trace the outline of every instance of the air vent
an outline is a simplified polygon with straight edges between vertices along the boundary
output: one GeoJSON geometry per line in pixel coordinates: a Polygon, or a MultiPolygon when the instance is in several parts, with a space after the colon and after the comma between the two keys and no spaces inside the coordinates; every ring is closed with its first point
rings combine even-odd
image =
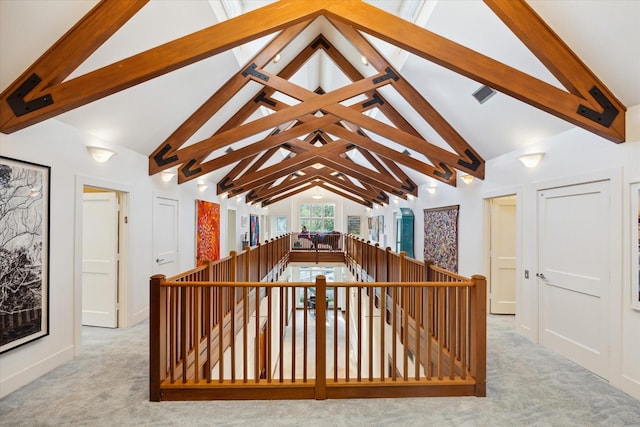
{"type": "Polygon", "coordinates": [[[234,151],[235,150],[231,147],[230,147],[226,149],[225,152],[227,154],[228,154],[234,151]]]}
{"type": "Polygon", "coordinates": [[[401,153],[405,155],[411,156],[411,152],[409,150],[406,149],[401,153]]]}
{"type": "Polygon", "coordinates": [[[476,98],[477,101],[482,104],[483,103],[496,93],[496,91],[491,88],[487,86],[482,86],[482,87],[477,90],[477,91],[473,93],[473,97],[476,98]]]}

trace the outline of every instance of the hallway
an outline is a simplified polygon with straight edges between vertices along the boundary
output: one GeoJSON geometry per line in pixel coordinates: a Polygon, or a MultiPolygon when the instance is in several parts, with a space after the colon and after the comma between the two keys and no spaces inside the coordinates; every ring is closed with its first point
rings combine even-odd
{"type": "Polygon", "coordinates": [[[352,426],[426,425],[437,426],[502,426],[525,425],[550,426],[640,426],[640,402],[612,387],[594,374],[539,346],[533,344],[515,332],[513,316],[489,316],[487,326],[487,398],[466,397],[301,401],[258,401],[148,402],[148,321],[127,329],[108,329],[87,327],[83,329],[83,353],[75,359],[0,400],[0,426],[53,426],[64,425],[87,426],[259,425],[352,426]]]}

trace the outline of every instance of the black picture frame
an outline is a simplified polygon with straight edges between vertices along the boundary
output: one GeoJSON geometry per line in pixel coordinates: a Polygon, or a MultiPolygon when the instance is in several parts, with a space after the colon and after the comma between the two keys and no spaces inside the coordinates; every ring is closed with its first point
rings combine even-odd
{"type": "Polygon", "coordinates": [[[50,167],[21,160],[0,156],[0,200],[2,200],[0,219],[0,295],[0,354],[4,353],[43,337],[49,335],[49,284],[50,222],[50,167]]]}

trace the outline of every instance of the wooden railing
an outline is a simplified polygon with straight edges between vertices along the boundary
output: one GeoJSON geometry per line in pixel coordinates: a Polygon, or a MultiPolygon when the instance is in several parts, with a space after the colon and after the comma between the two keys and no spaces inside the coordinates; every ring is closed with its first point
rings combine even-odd
{"type": "Polygon", "coordinates": [[[359,272],[359,282],[327,283],[322,275],[315,282],[258,282],[251,273],[258,270],[262,276],[277,280],[285,265],[287,245],[275,240],[260,248],[253,248],[206,267],[172,278],[154,276],[151,280],[151,368],[150,400],[342,398],[369,397],[470,395],[484,396],[486,368],[485,279],[479,275],[469,279],[369,245],[363,245],[355,238],[346,238],[345,247],[351,269],[359,272]],[[254,263],[257,256],[272,267],[257,268],[254,263]],[[384,275],[392,280],[373,282],[368,279],[384,275]],[[352,266],[358,260],[373,270],[352,266]],[[316,324],[329,326],[315,329],[316,324]],[[431,282],[420,278],[431,277],[431,282]]]}

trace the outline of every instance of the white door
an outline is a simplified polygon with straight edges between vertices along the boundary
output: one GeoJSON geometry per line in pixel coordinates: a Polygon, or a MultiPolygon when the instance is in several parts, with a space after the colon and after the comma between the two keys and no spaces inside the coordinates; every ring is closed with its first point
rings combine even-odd
{"type": "Polygon", "coordinates": [[[608,342],[607,335],[609,315],[608,306],[610,236],[611,232],[611,213],[609,197],[609,181],[603,181],[538,191],[538,220],[539,248],[538,259],[539,311],[540,343],[604,378],[608,378],[608,342]]]}
{"type": "Polygon", "coordinates": [[[117,328],[118,266],[118,207],[117,194],[113,192],[98,192],[96,193],[84,193],[83,210],[82,311],[82,325],[117,328]]]}
{"type": "Polygon", "coordinates": [[[515,314],[516,296],[516,200],[515,196],[497,198],[491,200],[490,249],[490,312],[494,314],[515,314]]]}
{"type": "Polygon", "coordinates": [[[227,255],[231,250],[236,251],[240,250],[237,248],[236,216],[236,211],[228,209],[227,212],[227,228],[226,232],[227,240],[227,255]]]}
{"type": "Polygon", "coordinates": [[[178,266],[178,200],[171,199],[160,197],[156,197],[154,205],[153,220],[153,244],[154,248],[153,271],[154,274],[163,274],[168,277],[172,276],[179,273],[178,266]]]}

